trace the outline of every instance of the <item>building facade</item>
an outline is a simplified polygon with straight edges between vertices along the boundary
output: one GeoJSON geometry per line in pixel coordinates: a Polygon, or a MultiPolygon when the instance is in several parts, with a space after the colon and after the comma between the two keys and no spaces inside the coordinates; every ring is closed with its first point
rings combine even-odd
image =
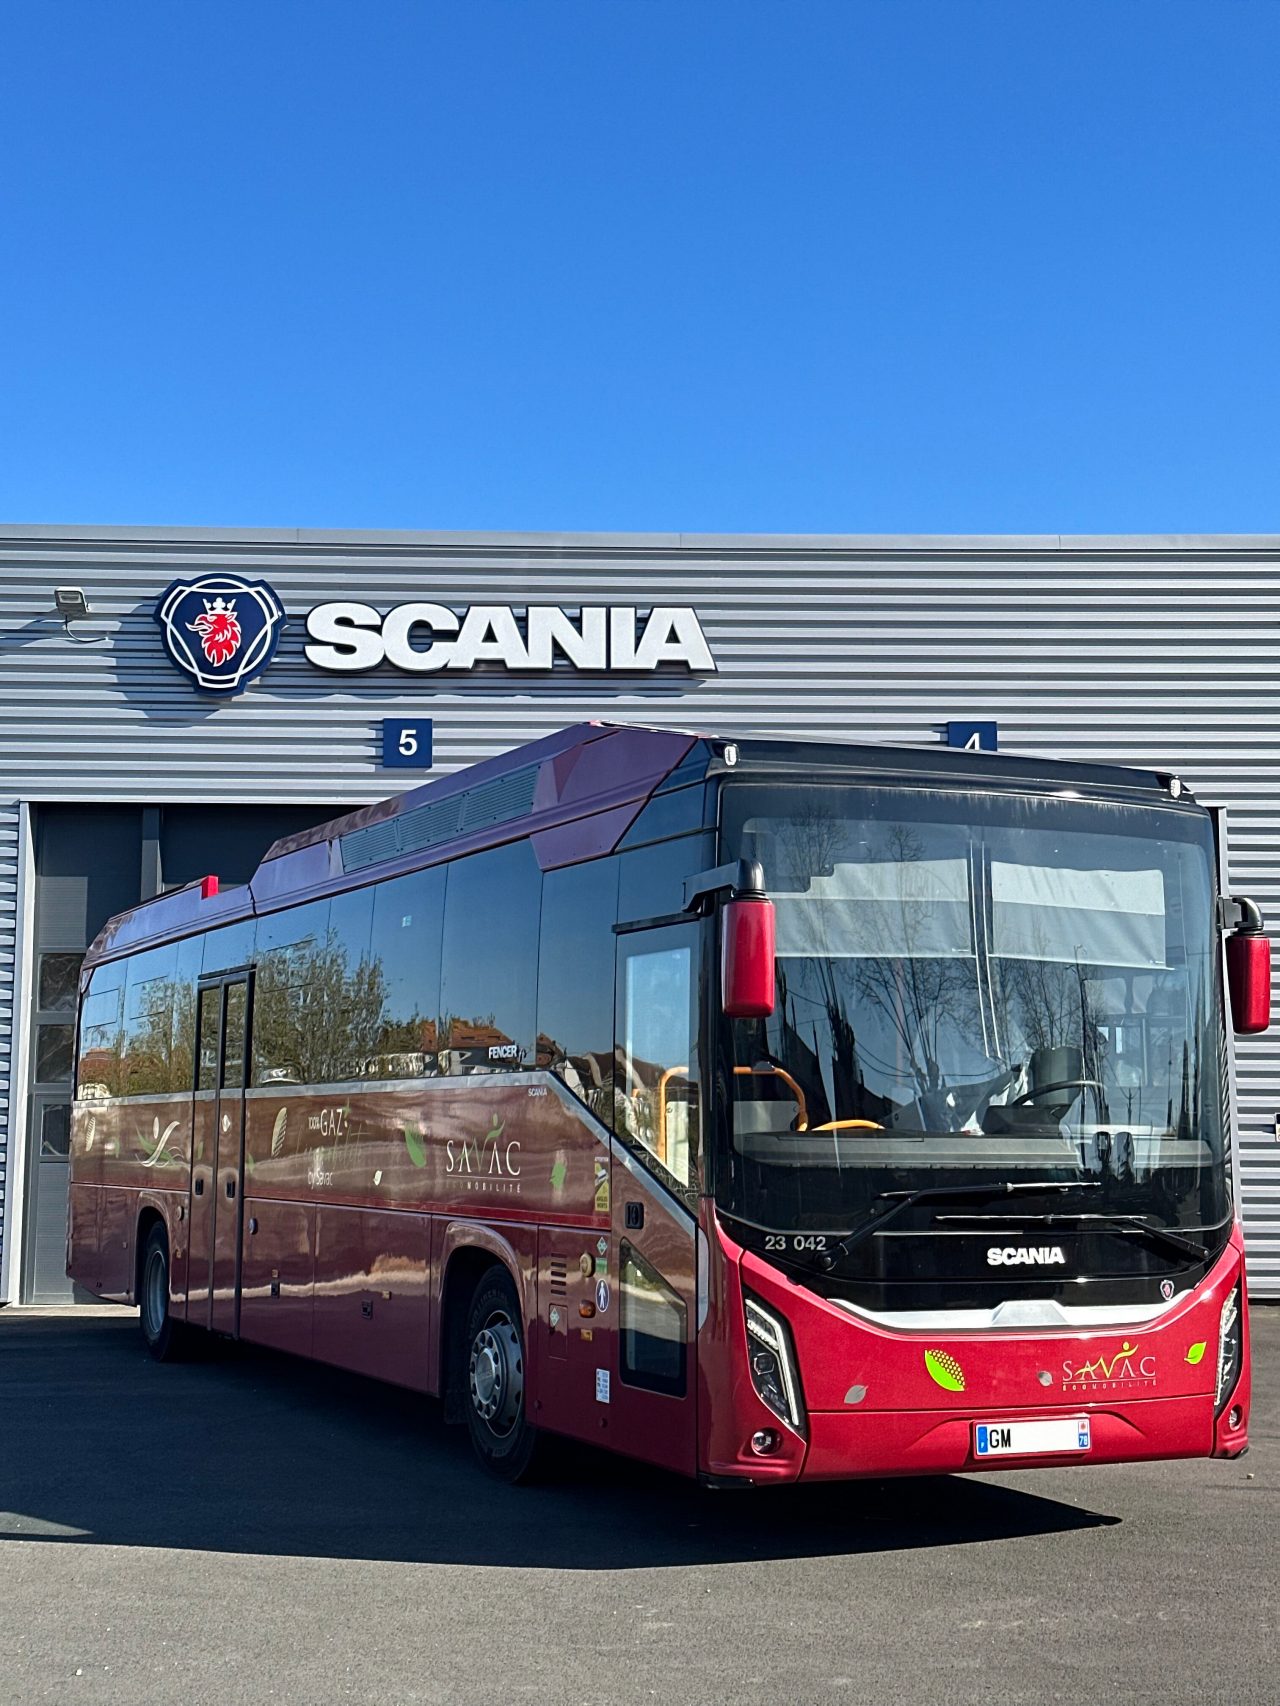
{"type": "MultiPolygon", "coordinates": [[[[959,724],[996,724],[1001,750],[1169,769],[1227,815],[1230,881],[1280,929],[1280,691],[1274,626],[1280,601],[1280,537],[767,537],[664,535],[503,535],[0,527],[0,1300],[71,1301],[63,1265],[73,1009],[79,960],[103,920],[121,907],[209,872],[243,881],[273,838],[591,717],[707,732],[918,744],[970,736],[959,724]]],[[[1280,1029],[1236,1044],[1241,1195],[1254,1295],[1280,1296],[1280,1029]]]]}

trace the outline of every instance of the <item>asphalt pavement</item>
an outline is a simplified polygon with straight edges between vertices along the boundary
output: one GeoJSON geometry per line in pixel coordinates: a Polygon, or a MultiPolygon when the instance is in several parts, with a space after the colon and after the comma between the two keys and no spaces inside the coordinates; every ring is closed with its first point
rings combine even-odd
{"type": "Polygon", "coordinates": [[[566,1453],[548,1485],[505,1490],[473,1466],[463,1430],[443,1427],[436,1405],[386,1386],[243,1347],[165,1368],[147,1359],[131,1314],[0,1312],[0,1706],[69,1702],[77,1706],[329,1706],[465,1706],[874,1702],[882,1706],[1031,1706],[1044,1702],[1275,1706],[1280,1697],[1276,1634],[1280,1545],[1280,1309],[1254,1310],[1255,1399],[1251,1454],[1234,1463],[1202,1461],[869,1483],[765,1493],[714,1493],[591,1451],[566,1453]]]}

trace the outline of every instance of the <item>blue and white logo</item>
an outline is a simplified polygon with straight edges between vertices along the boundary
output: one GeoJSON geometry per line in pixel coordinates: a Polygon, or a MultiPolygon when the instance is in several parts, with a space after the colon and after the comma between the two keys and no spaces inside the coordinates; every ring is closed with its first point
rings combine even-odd
{"type": "Polygon", "coordinates": [[[203,691],[230,694],[241,692],[271,661],[286,615],[274,590],[263,581],[248,581],[228,573],[212,573],[191,581],[174,581],[163,594],[154,613],[171,660],[203,691]]]}

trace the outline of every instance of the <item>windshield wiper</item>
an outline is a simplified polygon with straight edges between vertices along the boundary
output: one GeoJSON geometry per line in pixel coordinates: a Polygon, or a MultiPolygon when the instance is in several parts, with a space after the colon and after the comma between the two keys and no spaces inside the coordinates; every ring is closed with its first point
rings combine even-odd
{"type": "MultiPolygon", "coordinates": [[[[1031,1215],[1015,1214],[1000,1216],[940,1216],[939,1220],[972,1224],[1008,1224],[1011,1220],[1029,1224],[1097,1225],[1119,1232],[1131,1232],[1145,1237],[1155,1245],[1180,1255],[1189,1255],[1200,1261],[1206,1260],[1207,1251],[1204,1247],[1141,1216],[1125,1214],[1088,1213],[1031,1215]]],[[[1098,1181],[1089,1182],[1093,1188],[1098,1188],[1098,1181]]]]}
{"type": "Polygon", "coordinates": [[[818,1254],[817,1264],[825,1272],[829,1272],[858,1245],[878,1233],[889,1223],[910,1208],[920,1203],[961,1201],[971,1198],[995,1198],[1035,1192],[1101,1188],[1098,1181],[1041,1181],[1034,1181],[924,1187],[913,1191],[882,1192],[874,1199],[870,1216],[862,1224],[841,1236],[833,1248],[818,1254]],[[891,1205],[882,1209],[875,1206],[882,1203],[891,1205]]]}

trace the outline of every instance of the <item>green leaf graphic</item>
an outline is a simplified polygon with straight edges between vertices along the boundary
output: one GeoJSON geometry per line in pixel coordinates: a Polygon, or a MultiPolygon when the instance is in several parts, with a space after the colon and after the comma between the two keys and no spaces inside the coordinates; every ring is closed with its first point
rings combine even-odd
{"type": "Polygon", "coordinates": [[[926,1370],[935,1383],[945,1390],[953,1392],[963,1392],[965,1388],[964,1374],[958,1361],[945,1351],[926,1350],[924,1356],[926,1370]]]}
{"type": "Polygon", "coordinates": [[[1198,1365],[1203,1358],[1206,1348],[1206,1341],[1201,1341],[1191,1346],[1186,1353],[1185,1361],[1192,1366],[1198,1365]]]}
{"type": "Polygon", "coordinates": [[[420,1168],[426,1165],[426,1155],[425,1148],[419,1136],[411,1128],[407,1127],[402,1128],[407,1151],[413,1165],[420,1168]]]}
{"type": "Polygon", "coordinates": [[[550,1180],[551,1186],[554,1190],[558,1190],[563,1186],[566,1175],[566,1165],[563,1160],[557,1159],[551,1170],[550,1180]]]}

